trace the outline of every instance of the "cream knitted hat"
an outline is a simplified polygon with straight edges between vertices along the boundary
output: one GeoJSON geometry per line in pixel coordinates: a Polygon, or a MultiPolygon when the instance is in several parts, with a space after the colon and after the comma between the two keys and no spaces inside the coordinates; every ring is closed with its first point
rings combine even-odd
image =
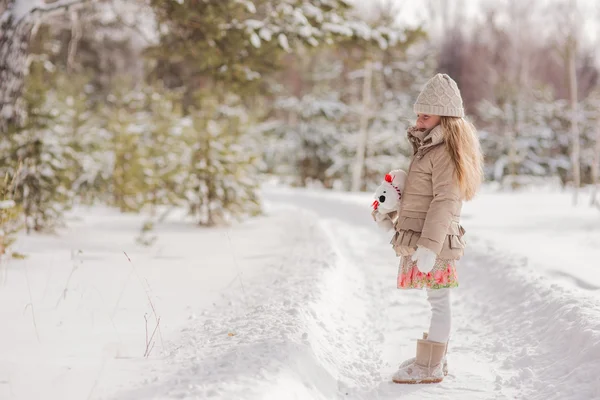
{"type": "Polygon", "coordinates": [[[418,114],[421,113],[443,116],[460,117],[464,117],[464,111],[463,104],[460,92],[456,83],[453,79],[446,74],[438,74],[428,81],[424,88],[419,95],[414,105],[414,112],[418,114]]]}

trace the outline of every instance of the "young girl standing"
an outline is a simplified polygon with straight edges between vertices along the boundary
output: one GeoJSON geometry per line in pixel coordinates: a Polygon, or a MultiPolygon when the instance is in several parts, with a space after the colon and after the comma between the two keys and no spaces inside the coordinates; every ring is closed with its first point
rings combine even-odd
{"type": "MultiPolygon", "coordinates": [[[[426,289],[432,312],[429,330],[417,343],[416,357],[403,362],[392,378],[395,383],[428,383],[441,382],[447,371],[445,359],[451,324],[450,289],[459,285],[455,265],[464,252],[465,244],[463,237],[465,231],[460,224],[460,215],[463,202],[473,198],[483,178],[482,164],[483,160],[476,131],[473,125],[464,119],[463,102],[456,82],[445,74],[436,74],[425,86],[414,105],[414,111],[417,115],[416,125],[408,129],[408,137],[414,151],[402,197],[401,209],[393,217],[395,234],[391,242],[397,255],[401,257],[397,287],[403,289],[426,289]]],[[[378,221],[382,216],[375,216],[378,221]]]]}

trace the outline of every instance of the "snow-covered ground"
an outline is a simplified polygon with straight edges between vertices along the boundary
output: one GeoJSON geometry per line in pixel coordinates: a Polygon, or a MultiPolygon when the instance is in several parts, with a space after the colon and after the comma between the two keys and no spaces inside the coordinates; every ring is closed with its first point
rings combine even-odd
{"type": "Polygon", "coordinates": [[[429,312],[423,292],[395,290],[397,261],[388,243],[389,235],[377,230],[369,215],[369,194],[344,194],[270,186],[264,189],[266,215],[228,228],[202,229],[174,217],[156,227],[157,243],[148,249],[134,243],[144,219],[101,208],[73,212],[67,229],[58,236],[20,237],[19,250],[29,255],[26,260],[12,261],[0,268],[0,399],[393,399],[600,399],[600,298],[600,240],[600,211],[586,207],[572,208],[570,195],[548,192],[508,194],[486,192],[465,207],[463,220],[470,247],[459,268],[460,287],[453,291],[453,328],[449,352],[450,375],[439,385],[400,386],[390,383],[390,376],[401,361],[414,355],[415,340],[428,325],[429,312]],[[143,357],[148,343],[152,347],[149,357],[143,357]]]}

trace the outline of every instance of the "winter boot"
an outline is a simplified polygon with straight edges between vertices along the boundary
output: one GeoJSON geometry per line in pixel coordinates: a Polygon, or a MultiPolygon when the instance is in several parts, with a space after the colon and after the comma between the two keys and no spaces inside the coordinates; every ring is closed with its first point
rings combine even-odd
{"type": "MultiPolygon", "coordinates": [[[[449,339],[446,343],[446,349],[444,354],[443,363],[443,370],[444,376],[447,376],[448,375],[448,371],[447,354],[449,339]]],[[[424,340],[428,339],[428,333],[426,332],[423,333],[423,338],[424,340]]]]}
{"type": "Polygon", "coordinates": [[[441,382],[444,378],[442,362],[446,351],[446,344],[427,340],[418,340],[417,345],[416,357],[413,363],[400,368],[393,376],[393,382],[401,384],[434,383],[441,382]]]}
{"type": "MultiPolygon", "coordinates": [[[[447,353],[448,342],[446,342],[446,349],[443,360],[443,366],[442,368],[444,376],[447,376],[448,372],[448,368],[447,359],[446,355],[447,353]]],[[[400,369],[405,367],[415,362],[416,359],[417,358],[413,357],[406,360],[399,365],[400,369]]],[[[422,339],[425,340],[429,337],[427,332],[423,332],[422,339]]]]}

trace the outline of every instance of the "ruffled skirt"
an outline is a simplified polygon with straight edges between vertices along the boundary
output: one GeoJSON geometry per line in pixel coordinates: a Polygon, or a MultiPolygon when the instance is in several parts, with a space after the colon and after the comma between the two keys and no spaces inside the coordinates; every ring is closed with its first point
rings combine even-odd
{"type": "Polygon", "coordinates": [[[457,260],[437,258],[433,268],[429,273],[425,274],[418,270],[416,261],[412,261],[410,256],[402,256],[400,262],[397,285],[398,289],[417,289],[428,288],[433,289],[452,288],[458,286],[458,278],[456,270],[456,264],[457,260]]]}

